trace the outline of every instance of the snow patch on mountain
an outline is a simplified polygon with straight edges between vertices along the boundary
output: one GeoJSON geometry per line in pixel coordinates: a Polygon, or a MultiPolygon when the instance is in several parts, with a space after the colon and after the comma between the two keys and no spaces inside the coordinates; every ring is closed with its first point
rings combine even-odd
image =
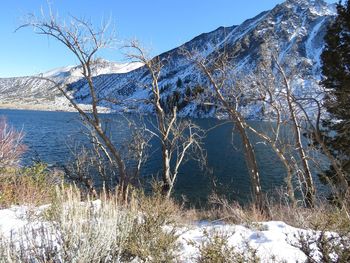
{"type": "MultiPolygon", "coordinates": [[[[144,63],[136,62],[120,63],[112,62],[102,59],[97,59],[92,65],[92,72],[94,76],[105,74],[118,74],[127,73],[136,69],[144,65],[142,64],[144,63]]],[[[38,75],[47,78],[59,78],[64,79],[68,77],[82,77],[82,70],[80,66],[68,66],[66,67],[62,67],[54,69],[38,75]]]]}

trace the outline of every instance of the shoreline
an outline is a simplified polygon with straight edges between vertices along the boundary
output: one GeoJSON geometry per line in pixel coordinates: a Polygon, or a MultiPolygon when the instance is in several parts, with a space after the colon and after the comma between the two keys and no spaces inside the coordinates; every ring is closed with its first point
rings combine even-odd
{"type": "Polygon", "coordinates": [[[34,104],[36,105],[30,104],[22,104],[4,103],[0,103],[0,109],[7,110],[25,110],[42,111],[46,111],[53,112],[51,111],[64,112],[75,112],[77,111],[73,108],[70,109],[66,107],[59,107],[56,105],[52,105],[34,104]]]}
{"type": "MultiPolygon", "coordinates": [[[[52,104],[23,104],[5,103],[1,103],[0,101],[0,110],[25,110],[36,111],[57,112],[73,112],[78,113],[78,112],[74,107],[69,105],[65,106],[61,105],[63,106],[52,104]]],[[[80,104],[79,106],[81,107],[84,112],[91,112],[90,107],[90,105],[84,105],[80,104]]],[[[99,107],[100,114],[101,113],[109,113],[113,112],[111,110],[107,108],[103,108],[99,107]]]]}

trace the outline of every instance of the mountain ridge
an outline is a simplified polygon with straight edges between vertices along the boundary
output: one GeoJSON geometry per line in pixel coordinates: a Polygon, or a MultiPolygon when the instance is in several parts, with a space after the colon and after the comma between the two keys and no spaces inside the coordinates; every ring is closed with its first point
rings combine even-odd
{"type": "MultiPolygon", "coordinates": [[[[203,57],[214,57],[224,48],[230,51],[233,57],[232,61],[241,75],[249,75],[256,66],[261,56],[262,45],[274,47],[280,50],[279,59],[284,62],[289,57],[298,57],[296,64],[300,70],[299,82],[303,82],[303,87],[300,87],[298,92],[304,92],[308,90],[317,90],[317,86],[321,76],[320,68],[321,64],[319,57],[323,48],[323,37],[328,24],[332,21],[335,14],[334,6],[326,4],[323,0],[288,0],[270,10],[263,12],[239,25],[227,27],[220,27],[210,32],[201,34],[180,46],[158,55],[162,58],[167,58],[167,63],[163,67],[159,82],[163,92],[162,96],[166,102],[175,93],[180,93],[179,103],[183,106],[180,110],[180,115],[200,117],[218,116],[214,109],[204,110],[201,101],[201,94],[185,105],[185,94],[189,88],[191,93],[203,80],[203,76],[181,52],[182,49],[199,52],[203,57]],[[182,86],[178,88],[177,83],[180,78],[182,86]]],[[[151,105],[140,102],[150,97],[149,91],[143,87],[150,80],[145,68],[139,65],[136,69],[123,72],[100,70],[94,79],[100,97],[112,97],[125,102],[117,105],[104,102],[100,105],[108,110],[123,111],[137,111],[150,113],[154,110],[151,105]]],[[[28,77],[0,78],[0,104],[10,103],[19,105],[24,104],[45,104],[49,110],[50,107],[69,110],[68,104],[60,94],[39,81],[28,77]]],[[[86,83],[76,76],[63,77],[61,81],[68,84],[71,96],[79,103],[87,106],[90,102],[86,83]]],[[[256,115],[259,110],[253,107],[241,109],[248,118],[260,118],[256,115]]]]}

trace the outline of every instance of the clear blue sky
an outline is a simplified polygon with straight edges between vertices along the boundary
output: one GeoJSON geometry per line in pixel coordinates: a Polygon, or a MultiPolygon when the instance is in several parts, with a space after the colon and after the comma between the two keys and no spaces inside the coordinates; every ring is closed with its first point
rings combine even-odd
{"type": "MultiPolygon", "coordinates": [[[[61,17],[73,16],[91,18],[95,23],[99,23],[102,17],[107,18],[112,17],[117,33],[118,38],[122,40],[136,38],[145,46],[151,49],[153,55],[158,54],[176,47],[202,33],[211,31],[220,26],[231,26],[237,24],[262,12],[272,8],[284,0],[155,0],[58,0],[50,0],[53,10],[57,11],[61,17]]],[[[24,29],[14,33],[15,29],[23,22],[23,17],[29,13],[39,13],[41,8],[47,8],[47,0],[2,0],[0,14],[0,34],[1,38],[0,59],[0,77],[20,76],[33,74],[46,71],[53,68],[76,64],[73,56],[52,39],[34,34],[30,29],[24,29]]],[[[114,61],[120,61],[122,57],[119,50],[113,50],[103,54],[104,58],[114,61]]],[[[331,3],[336,0],[326,0],[331,3]]]]}

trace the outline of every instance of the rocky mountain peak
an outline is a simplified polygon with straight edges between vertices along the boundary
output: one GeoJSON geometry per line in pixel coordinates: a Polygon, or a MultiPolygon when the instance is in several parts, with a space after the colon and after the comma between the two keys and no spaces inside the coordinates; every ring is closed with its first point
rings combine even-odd
{"type": "Polygon", "coordinates": [[[288,5],[288,4],[298,6],[304,7],[313,6],[327,6],[328,4],[323,0],[286,0],[284,3],[288,5]]]}
{"type": "Polygon", "coordinates": [[[331,4],[329,4],[323,0],[287,0],[281,5],[284,7],[290,9],[299,14],[304,13],[302,12],[308,11],[312,14],[314,15],[318,15],[322,16],[327,15],[333,15],[335,14],[334,9],[331,4]]]}

